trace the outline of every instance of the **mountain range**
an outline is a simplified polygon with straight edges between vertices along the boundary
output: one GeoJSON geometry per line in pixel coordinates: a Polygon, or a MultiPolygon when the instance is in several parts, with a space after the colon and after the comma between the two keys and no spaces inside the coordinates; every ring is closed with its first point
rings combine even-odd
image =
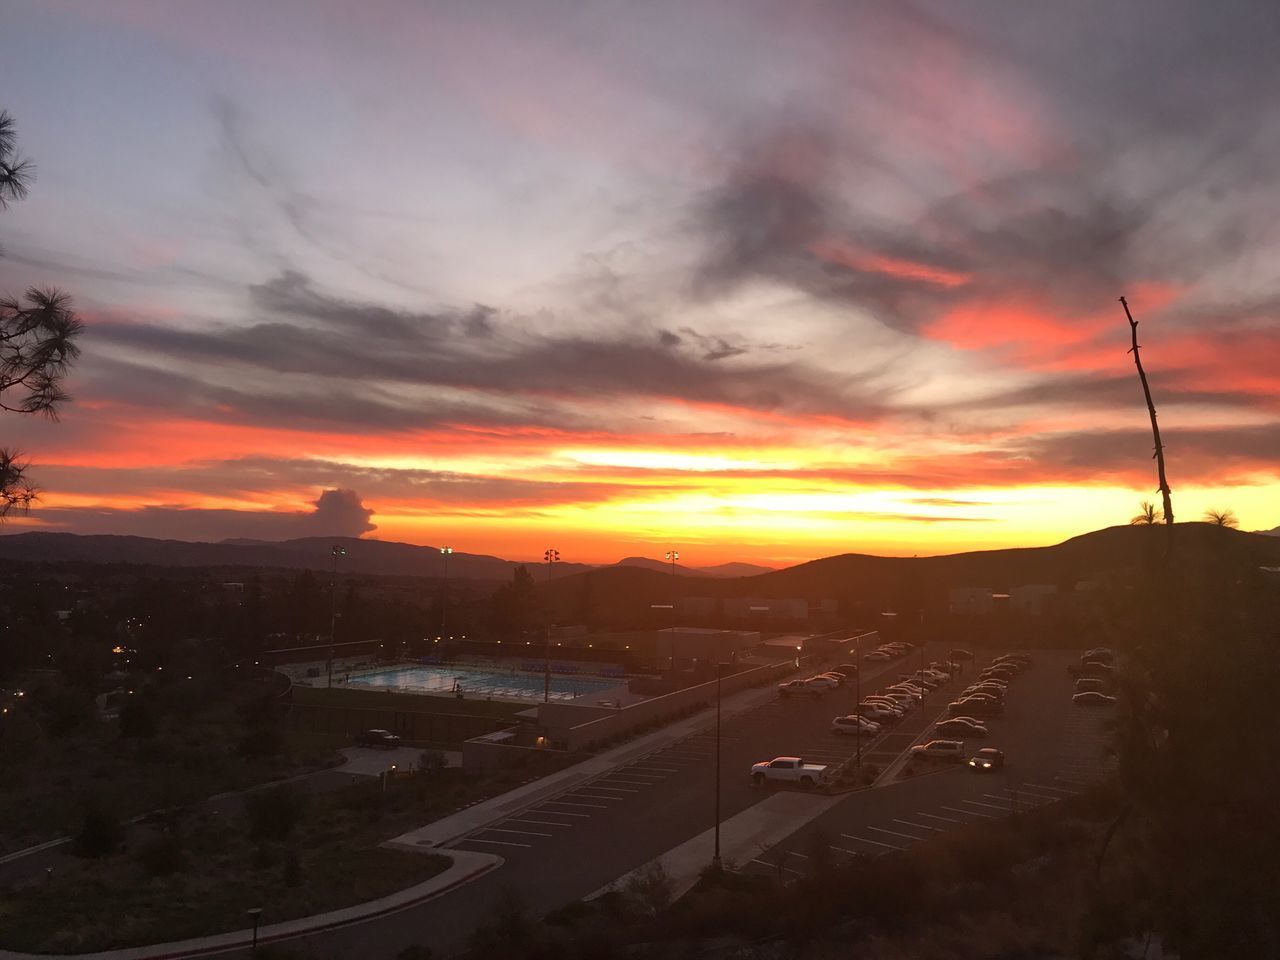
{"type": "MultiPolygon", "coordinates": [[[[349,573],[439,578],[445,576],[445,563],[438,547],[347,537],[310,537],[277,542],[237,538],[218,542],[193,542],[114,535],[79,535],[67,533],[26,532],[0,536],[0,560],[36,562],[121,563],[158,566],[275,568],[324,570],[334,565],[333,548],[340,545],[346,552],[339,558],[340,570],[349,573]]],[[[524,564],[538,581],[547,578],[546,564],[535,560],[523,563],[491,556],[455,552],[448,556],[448,577],[459,580],[508,581],[516,567],[524,564]]],[[[717,578],[749,576],[769,571],[773,568],[744,563],[729,563],[703,568],[676,567],[680,575],[717,578]]],[[[554,579],[600,568],[594,565],[560,561],[551,566],[550,574],[554,579]]],[[[641,557],[628,557],[619,564],[671,572],[670,564],[641,557]]]]}

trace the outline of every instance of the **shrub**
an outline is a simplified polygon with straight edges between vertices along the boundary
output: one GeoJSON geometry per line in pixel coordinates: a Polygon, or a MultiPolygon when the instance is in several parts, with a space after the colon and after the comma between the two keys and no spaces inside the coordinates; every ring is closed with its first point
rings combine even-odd
{"type": "Polygon", "coordinates": [[[440,750],[428,749],[421,752],[417,771],[427,776],[436,775],[447,767],[447,758],[440,750]]]}
{"type": "Polygon", "coordinates": [[[674,881],[659,861],[647,865],[628,879],[623,891],[640,911],[650,916],[656,916],[668,908],[674,899],[674,881]]]}
{"type": "Polygon", "coordinates": [[[139,859],[147,873],[152,876],[166,876],[185,870],[189,864],[181,837],[175,832],[168,832],[147,843],[139,853],[139,859]]]}
{"type": "Polygon", "coordinates": [[[116,816],[94,804],[86,810],[79,830],[74,841],[76,853],[81,857],[97,859],[109,856],[118,850],[124,840],[124,829],[116,816]]]}
{"type": "Polygon", "coordinates": [[[290,785],[281,785],[273,788],[251,792],[245,797],[245,808],[250,826],[250,836],[255,839],[283,841],[288,838],[302,819],[305,811],[305,796],[290,785]]]}

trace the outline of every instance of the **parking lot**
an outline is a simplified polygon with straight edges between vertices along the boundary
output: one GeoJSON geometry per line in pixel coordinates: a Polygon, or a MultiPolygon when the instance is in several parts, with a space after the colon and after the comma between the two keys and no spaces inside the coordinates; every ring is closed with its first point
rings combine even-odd
{"type": "MultiPolygon", "coordinates": [[[[993,820],[1070,797],[1098,780],[1112,762],[1105,748],[1111,709],[1080,707],[1071,704],[1072,682],[1064,667],[1077,657],[1073,652],[1036,652],[1033,666],[1010,685],[1004,716],[989,720],[990,737],[966,743],[966,754],[988,745],[1003,749],[1008,761],[1002,770],[975,774],[966,767],[939,764],[924,768],[925,774],[852,795],[849,799],[739,868],[746,872],[769,872],[791,877],[804,873],[818,846],[832,857],[874,856],[902,850],[964,824],[993,820]]],[[[945,715],[946,700],[931,702],[930,722],[945,715]]],[[[921,742],[931,739],[932,722],[919,724],[921,742]]]]}
{"type": "MultiPolygon", "coordinates": [[[[571,836],[574,842],[626,843],[626,833],[652,829],[671,836],[672,847],[713,822],[716,735],[710,726],[671,745],[643,755],[532,804],[525,803],[505,819],[492,823],[451,844],[468,849],[487,850],[511,857],[537,853],[571,836]]],[[[854,712],[856,704],[854,683],[817,697],[775,698],[723,719],[721,734],[722,766],[721,811],[726,818],[758,802],[772,789],[753,786],[747,774],[752,763],[781,755],[795,755],[834,767],[856,756],[856,738],[830,732],[832,717],[854,712]]],[[[866,666],[861,686],[864,696],[915,668],[917,657],[866,666]]],[[[912,736],[888,727],[878,739],[863,739],[863,759],[869,759],[895,738],[909,742],[912,736]]],[[[932,660],[945,652],[939,647],[924,654],[932,660]]],[[[933,694],[944,699],[957,683],[933,694]]]]}

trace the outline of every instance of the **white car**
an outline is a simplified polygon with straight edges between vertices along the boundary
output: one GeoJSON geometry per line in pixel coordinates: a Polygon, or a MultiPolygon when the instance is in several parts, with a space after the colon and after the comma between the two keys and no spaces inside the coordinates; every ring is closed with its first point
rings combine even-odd
{"type": "Polygon", "coordinates": [[[838,734],[872,736],[880,732],[880,725],[864,716],[850,715],[835,717],[832,721],[830,731],[838,734]]]}
{"type": "Polygon", "coordinates": [[[864,702],[858,706],[862,716],[874,721],[891,721],[899,718],[904,714],[900,710],[881,703],[864,702]]]}
{"type": "Polygon", "coordinates": [[[883,662],[892,659],[892,654],[881,650],[876,650],[864,655],[864,660],[870,662],[883,662]]]}
{"type": "Polygon", "coordinates": [[[839,686],[839,682],[833,677],[826,675],[816,675],[805,680],[804,683],[811,688],[825,691],[834,689],[839,686]]]}
{"type": "Polygon", "coordinates": [[[915,709],[918,704],[917,698],[905,693],[898,691],[889,691],[878,698],[888,700],[908,712],[915,709]]]}
{"type": "Polygon", "coordinates": [[[943,760],[958,762],[964,759],[964,741],[952,740],[931,740],[929,742],[911,747],[910,753],[913,758],[925,760],[943,760]]]}

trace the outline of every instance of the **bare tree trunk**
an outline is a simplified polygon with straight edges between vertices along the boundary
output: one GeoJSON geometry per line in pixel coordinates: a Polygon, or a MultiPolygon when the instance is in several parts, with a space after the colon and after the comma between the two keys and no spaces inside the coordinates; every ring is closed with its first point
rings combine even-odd
{"type": "Polygon", "coordinates": [[[1125,297],[1121,296],[1119,300],[1125,311],[1131,330],[1132,345],[1129,352],[1133,354],[1150,417],[1154,440],[1154,458],[1157,462],[1158,470],[1159,488],[1163,501],[1163,511],[1166,524],[1171,526],[1175,520],[1171,504],[1171,493],[1166,477],[1165,464],[1156,411],[1147,379],[1140,359],[1137,335],[1138,322],[1133,318],[1125,297]]]}

